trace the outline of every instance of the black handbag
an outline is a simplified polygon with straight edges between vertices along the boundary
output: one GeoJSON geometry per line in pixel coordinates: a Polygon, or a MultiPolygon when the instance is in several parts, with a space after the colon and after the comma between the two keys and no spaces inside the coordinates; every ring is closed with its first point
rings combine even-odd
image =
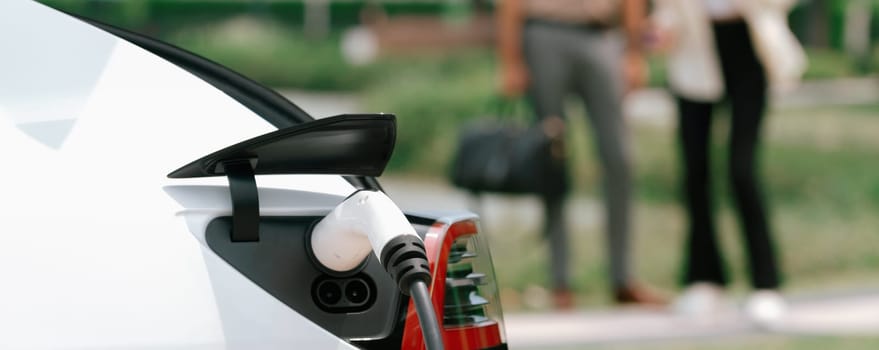
{"type": "Polygon", "coordinates": [[[458,187],[475,193],[484,192],[493,192],[515,194],[561,195],[567,191],[568,185],[563,136],[550,137],[544,132],[544,128],[538,123],[527,126],[515,123],[513,118],[506,117],[506,121],[496,118],[486,118],[466,124],[459,133],[460,137],[454,157],[450,175],[452,183],[458,187]]]}

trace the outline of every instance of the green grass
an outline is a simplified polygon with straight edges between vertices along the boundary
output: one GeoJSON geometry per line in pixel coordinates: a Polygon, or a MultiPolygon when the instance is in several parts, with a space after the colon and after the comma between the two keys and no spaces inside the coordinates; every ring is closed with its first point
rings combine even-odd
{"type": "Polygon", "coordinates": [[[848,56],[841,52],[827,49],[811,49],[807,51],[809,60],[809,65],[805,74],[805,79],[825,79],[854,76],[859,75],[861,71],[855,59],[848,56]]]}

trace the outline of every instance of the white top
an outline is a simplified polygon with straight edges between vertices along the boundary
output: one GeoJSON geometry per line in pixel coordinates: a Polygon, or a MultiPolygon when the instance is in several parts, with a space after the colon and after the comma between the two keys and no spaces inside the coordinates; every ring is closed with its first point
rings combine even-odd
{"type": "Polygon", "coordinates": [[[740,15],[740,12],[735,1],[736,0],[703,0],[707,11],[709,15],[712,19],[721,19],[725,18],[736,17],[740,15]]]}
{"type": "MultiPolygon", "coordinates": [[[[693,100],[708,102],[719,100],[725,94],[722,74],[706,5],[709,0],[657,0],[654,17],[658,26],[670,30],[676,39],[667,54],[667,74],[670,87],[677,94],[693,100]]],[[[789,91],[798,84],[806,67],[807,59],[803,49],[789,28],[787,22],[787,13],[797,0],[732,0],[744,20],[748,23],[750,35],[758,57],[765,68],[770,87],[775,93],[789,91]]]]}

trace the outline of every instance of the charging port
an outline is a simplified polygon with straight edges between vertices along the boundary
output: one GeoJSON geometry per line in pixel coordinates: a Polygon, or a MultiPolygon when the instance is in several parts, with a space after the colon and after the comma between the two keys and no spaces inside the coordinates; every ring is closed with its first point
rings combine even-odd
{"type": "Polygon", "coordinates": [[[364,274],[358,274],[354,276],[345,278],[340,278],[328,276],[323,276],[316,279],[312,285],[312,294],[315,304],[324,311],[332,313],[351,313],[364,311],[368,309],[374,304],[377,294],[377,290],[374,283],[370,277],[364,274]]]}

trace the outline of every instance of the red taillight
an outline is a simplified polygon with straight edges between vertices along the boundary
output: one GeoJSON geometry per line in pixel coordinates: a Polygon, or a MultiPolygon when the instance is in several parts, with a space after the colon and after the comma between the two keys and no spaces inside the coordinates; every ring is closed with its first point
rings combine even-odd
{"type": "MultiPolygon", "coordinates": [[[[464,218],[440,220],[431,227],[424,239],[433,279],[430,290],[439,323],[443,325],[443,338],[447,349],[460,350],[505,348],[505,338],[500,300],[489,249],[484,237],[480,235],[475,217],[470,216],[464,218]]],[[[410,303],[402,345],[402,349],[424,349],[424,344],[419,323],[412,304],[410,303]]]]}

